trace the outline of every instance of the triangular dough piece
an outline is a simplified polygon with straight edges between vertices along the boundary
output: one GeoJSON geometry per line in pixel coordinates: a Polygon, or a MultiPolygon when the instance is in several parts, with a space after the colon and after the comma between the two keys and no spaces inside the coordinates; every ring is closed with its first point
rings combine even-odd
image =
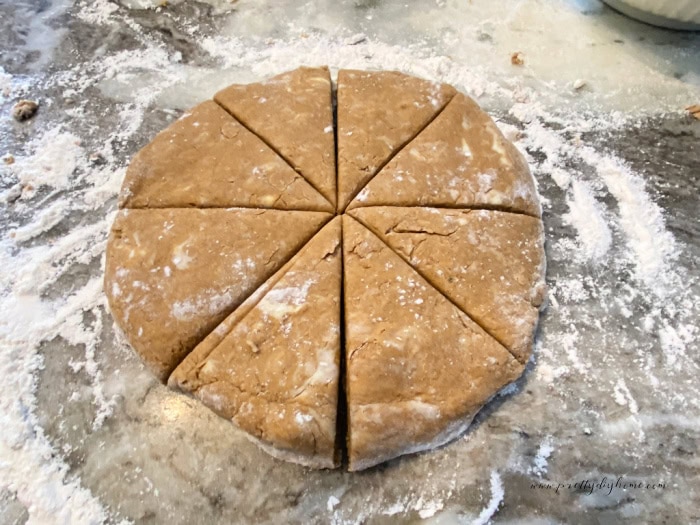
{"type": "Polygon", "coordinates": [[[489,116],[469,97],[459,94],[452,99],[443,112],[385,166],[358,195],[348,208],[376,205],[430,206],[492,208],[519,212],[539,217],[541,212],[534,181],[522,156],[511,142],[506,139],[489,116]]]}
{"type": "Polygon", "coordinates": [[[164,381],[175,367],[198,343],[290,258],[331,216],[326,213],[314,212],[240,209],[154,209],[150,210],[122,210],[115,219],[107,248],[105,276],[105,290],[113,316],[131,344],[158,377],[164,381]]]}
{"type": "Polygon", "coordinates": [[[454,303],[512,352],[519,361],[525,363],[531,353],[533,338],[546,292],[545,273],[544,236],[540,219],[519,214],[482,210],[455,210],[424,208],[376,207],[352,210],[351,214],[368,227],[454,303]]]}
{"type": "Polygon", "coordinates": [[[235,321],[222,330],[229,333],[214,347],[207,339],[193,351],[170,377],[169,385],[194,395],[207,406],[245,431],[268,452],[274,456],[317,468],[333,468],[338,466],[340,457],[336,450],[336,425],[340,356],[341,228],[340,218],[336,218],[323,229],[297,254],[274,284],[252,301],[244,303],[244,315],[234,312],[235,321]]]}
{"type": "Polygon", "coordinates": [[[274,77],[264,82],[244,85],[233,85],[217,93],[213,99],[259,136],[285,159],[290,165],[302,175],[331,203],[335,206],[335,161],[332,102],[332,87],[328,67],[311,68],[303,67],[274,77]]]}
{"type": "Polygon", "coordinates": [[[448,85],[435,83],[396,72],[387,71],[377,72],[342,70],[338,73],[337,98],[338,102],[337,131],[338,163],[338,209],[342,211],[355,195],[393,155],[414,137],[433,119],[455,94],[455,89],[448,85]]]}
{"type": "Polygon", "coordinates": [[[508,351],[472,321],[372,233],[349,216],[345,216],[343,227],[346,359],[346,389],[348,413],[348,453],[350,470],[361,470],[400,455],[428,449],[445,443],[464,431],[480,408],[504,386],[518,377],[524,368],[508,351]]]}
{"type": "Polygon", "coordinates": [[[158,135],[134,157],[127,171],[122,188],[120,206],[128,208],[225,207],[246,207],[326,211],[334,211],[333,207],[302,177],[261,140],[233,118],[213,101],[207,101],[195,107],[158,135]]]}

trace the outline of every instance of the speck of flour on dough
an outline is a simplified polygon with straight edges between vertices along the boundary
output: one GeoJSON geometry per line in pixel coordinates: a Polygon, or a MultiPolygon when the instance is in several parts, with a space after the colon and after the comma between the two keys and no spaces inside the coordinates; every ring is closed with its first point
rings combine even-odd
{"type": "Polygon", "coordinates": [[[231,304],[232,298],[232,292],[218,293],[213,290],[206,290],[195,297],[184,301],[175,301],[171,306],[171,312],[174,318],[180,320],[190,320],[192,316],[200,314],[203,310],[213,314],[223,311],[227,306],[231,304]]]}
{"type": "Polygon", "coordinates": [[[306,301],[310,287],[317,281],[310,279],[304,282],[301,286],[292,287],[276,288],[271,289],[259,302],[258,307],[263,313],[279,320],[281,320],[293,313],[295,313],[302,309],[306,301]]]}

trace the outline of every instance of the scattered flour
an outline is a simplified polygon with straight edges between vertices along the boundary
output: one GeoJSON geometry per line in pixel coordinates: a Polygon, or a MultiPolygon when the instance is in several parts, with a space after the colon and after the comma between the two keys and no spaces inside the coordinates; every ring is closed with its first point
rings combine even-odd
{"type": "Polygon", "coordinates": [[[328,497],[327,505],[327,509],[329,512],[333,512],[335,508],[340,502],[340,500],[336,497],[332,495],[328,497]]]}
{"type": "Polygon", "coordinates": [[[639,411],[638,405],[632,396],[624,380],[625,379],[619,379],[615,385],[614,390],[614,399],[616,403],[623,406],[627,406],[632,414],[637,414],[639,411]]]}
{"type": "Polygon", "coordinates": [[[434,500],[424,501],[423,499],[419,499],[414,506],[414,510],[417,510],[420,518],[425,519],[429,518],[433,516],[439,511],[443,509],[444,505],[443,500],[434,500]]]}
{"type": "Polygon", "coordinates": [[[386,504],[381,508],[380,513],[386,516],[393,516],[411,511],[417,512],[421,519],[427,519],[433,517],[445,507],[444,499],[450,495],[449,493],[432,497],[428,495],[419,495],[416,497],[400,500],[390,504],[386,504]]]}
{"type": "Polygon", "coordinates": [[[77,16],[82,20],[89,23],[102,25],[108,22],[111,15],[120,9],[117,4],[109,0],[93,0],[89,9],[84,9],[78,10],[77,16]]]}
{"type": "Polygon", "coordinates": [[[19,157],[11,167],[11,171],[17,175],[18,180],[24,187],[22,198],[27,199],[32,197],[37,189],[44,186],[49,186],[55,191],[68,189],[74,181],[73,176],[77,165],[85,159],[80,139],[71,132],[63,130],[61,126],[57,126],[42,134],[40,138],[32,142],[29,147],[31,154],[25,157],[19,157]]]}
{"type": "Polygon", "coordinates": [[[9,98],[12,92],[12,83],[13,77],[8,73],[5,70],[1,65],[0,68],[0,103],[4,103],[7,98],[9,98]]]}
{"type": "MultiPolygon", "coordinates": [[[[99,339],[101,320],[88,327],[83,321],[83,312],[92,311],[99,315],[102,303],[101,284],[97,278],[76,293],[58,301],[45,301],[34,295],[15,293],[0,295],[0,369],[5,395],[0,395],[0,419],[3,429],[0,439],[0,460],[1,486],[13,492],[28,510],[30,523],[79,523],[100,524],[107,518],[104,509],[80,484],[78,480],[67,478],[68,466],[53,458],[53,447],[46,437],[33,412],[36,373],[41,367],[41,358],[36,352],[39,343],[57,336],[62,337],[71,344],[87,343],[85,369],[93,380],[93,393],[96,412],[93,424],[98,425],[110,415],[114,400],[105,398],[101,385],[101,374],[94,359],[94,346],[99,339]]],[[[2,263],[9,262],[4,254],[7,246],[2,246],[2,263]]]]}
{"type": "Polygon", "coordinates": [[[580,180],[574,180],[571,185],[572,195],[568,200],[569,212],[563,216],[564,220],[576,229],[583,253],[588,260],[600,263],[610,248],[612,241],[612,236],[606,221],[603,217],[601,207],[594,197],[590,187],[584,182],[580,180]]]}
{"type": "Polygon", "coordinates": [[[501,478],[498,472],[494,470],[491,472],[490,481],[490,488],[491,496],[487,505],[472,523],[472,525],[486,525],[497,512],[504,499],[505,494],[501,478]]]}
{"type": "Polygon", "coordinates": [[[33,222],[24,226],[11,231],[9,235],[15,242],[20,243],[31,239],[49,230],[64,220],[69,208],[67,201],[57,201],[36,215],[33,222]]]}
{"type": "MultiPolygon", "coordinates": [[[[334,71],[341,67],[397,70],[453,84],[516,121],[523,135],[517,146],[527,154],[541,153],[545,160],[529,159],[540,184],[549,178],[566,193],[567,212],[564,218],[576,237],[551,248],[594,267],[606,262],[612,272],[632,268],[632,279],[625,289],[607,289],[572,265],[570,275],[552,282],[549,316],[561,324],[561,332],[545,333],[537,345],[536,381],[549,385],[570,374],[591,383],[597,355],[580,346],[588,322],[602,333],[605,328],[577,314],[576,307],[594,299],[606,307],[612,294],[628,313],[641,298],[655,304],[641,326],[650,335],[658,335],[662,360],[643,352],[612,386],[612,401],[629,409],[629,418],[602,423],[601,431],[615,437],[631,430],[643,438],[643,429],[666,423],[696,428],[697,421],[650,419],[632,396],[624,374],[640,373],[652,387],[660,383],[655,374],[692,368],[692,351],[697,342],[697,305],[686,290],[675,264],[682,248],[666,228],[663,212],[648,193],[642,177],[618,159],[571,139],[572,135],[633,125],[623,114],[609,110],[633,99],[625,89],[645,83],[656,88],[640,94],[641,106],[626,108],[642,115],[673,109],[693,91],[664,72],[663,62],[643,65],[630,51],[618,55],[626,86],[611,86],[595,46],[588,46],[578,68],[561,68],[556,60],[570,61],[570,57],[548,57],[550,63],[536,63],[538,54],[525,48],[539,42],[528,27],[530,2],[519,2],[501,24],[480,24],[478,36],[498,42],[496,52],[508,56],[500,46],[521,45],[529,62],[524,74],[499,65],[493,56],[479,52],[482,40],[465,36],[462,18],[455,18],[454,50],[468,42],[461,55],[437,54],[422,42],[399,45],[374,38],[370,31],[310,35],[265,41],[248,37],[243,30],[203,35],[195,21],[183,28],[217,64],[194,67],[140,28],[125,8],[110,0],[77,1],[73,11],[83,22],[103,26],[126,23],[141,47],[110,53],[48,77],[10,75],[0,68],[0,102],[49,86],[83,102],[61,122],[36,132],[6,171],[21,191],[13,209],[25,214],[0,241],[0,265],[14,270],[0,274],[0,424],[0,489],[12,492],[28,510],[30,523],[98,524],[108,519],[107,510],[75,479],[37,421],[35,388],[42,361],[38,345],[59,337],[71,345],[83,345],[85,358],[70,364],[90,377],[95,429],[111,416],[116,401],[108,396],[97,356],[105,314],[100,272],[56,299],[49,294],[72,272],[102,258],[114,212],[93,214],[115,197],[124,174],[124,149],[147,117],[148,107],[186,109],[229,82],[257,80],[302,64],[329,64],[334,71]],[[114,101],[113,114],[118,118],[109,140],[88,150],[90,136],[83,119],[91,111],[84,95],[93,87],[114,101]],[[106,163],[98,168],[90,163],[88,152],[98,152],[106,163]],[[69,229],[63,236],[52,235],[59,225],[69,229]],[[612,195],[617,207],[604,205],[606,195],[612,195]],[[67,224],[76,215],[85,220],[67,224]]],[[[414,510],[423,520],[439,514],[452,493],[445,491],[398,501],[381,499],[370,507],[372,513],[390,516],[414,510]]],[[[61,34],[45,23],[72,3],[58,0],[31,28],[41,63],[46,64],[61,34]]],[[[495,469],[490,476],[490,500],[473,523],[488,524],[506,497],[501,477],[495,469]]],[[[575,7],[542,5],[562,29],[551,37],[570,39],[567,21],[581,22],[575,7]]],[[[530,473],[539,476],[547,472],[555,438],[548,436],[540,445],[530,473]]],[[[607,30],[585,21],[584,28],[592,41],[608,39],[607,30]]],[[[338,498],[330,496],[326,508],[343,523],[359,522],[343,520],[338,498]]],[[[496,13],[504,7],[495,1],[469,7],[496,13]]],[[[137,8],[157,8],[155,1],[131,1],[137,8]]],[[[435,12],[418,20],[420,24],[436,23],[435,12]]],[[[183,316],[196,304],[181,304],[178,311],[183,316]]],[[[279,298],[296,305],[296,294],[279,298]]],[[[232,7],[213,0],[219,12],[232,7]]],[[[436,9],[450,9],[446,2],[436,2],[436,9]]]]}
{"type": "Polygon", "coordinates": [[[652,200],[646,191],[644,181],[618,160],[601,154],[589,147],[584,147],[580,149],[580,157],[594,167],[610,192],[616,199],[619,207],[620,223],[624,231],[635,262],[637,277],[657,295],[662,298],[673,290],[676,284],[673,280],[676,275],[673,269],[673,263],[678,255],[675,239],[666,228],[661,208],[652,200]]]}
{"type": "Polygon", "coordinates": [[[543,440],[540,445],[533,461],[533,465],[530,470],[531,473],[540,476],[546,474],[548,469],[548,460],[554,450],[552,436],[546,436],[543,440]]]}
{"type": "Polygon", "coordinates": [[[232,296],[230,292],[218,293],[213,290],[204,290],[195,297],[184,301],[177,301],[172,304],[171,309],[171,313],[176,319],[185,321],[191,319],[193,315],[200,313],[204,308],[211,314],[215,314],[224,310],[227,306],[231,304],[232,296]]]}
{"type": "Polygon", "coordinates": [[[643,428],[643,424],[638,415],[639,413],[639,408],[636,400],[632,397],[631,393],[626,384],[625,380],[621,378],[617,380],[613,390],[613,399],[618,405],[627,406],[630,412],[629,421],[636,431],[639,442],[643,442],[645,438],[645,433],[643,428]]]}
{"type": "Polygon", "coordinates": [[[677,371],[681,365],[683,356],[685,356],[688,346],[698,339],[698,326],[693,324],[684,324],[675,327],[664,319],[663,326],[659,328],[658,333],[666,364],[677,371]]]}

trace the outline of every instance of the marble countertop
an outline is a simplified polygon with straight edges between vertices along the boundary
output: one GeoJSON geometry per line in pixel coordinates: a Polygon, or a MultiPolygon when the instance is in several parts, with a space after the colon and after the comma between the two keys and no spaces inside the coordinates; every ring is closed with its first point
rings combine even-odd
{"type": "Polygon", "coordinates": [[[700,520],[700,389],[698,385],[700,123],[683,109],[700,101],[700,34],[656,29],[627,19],[594,0],[454,1],[229,1],[191,2],[24,0],[0,3],[0,201],[0,379],[0,523],[299,523],[690,523],[700,520]],[[167,390],[150,375],[116,333],[101,290],[102,256],[126,163],[133,153],[188,107],[231,82],[256,80],[304,63],[346,67],[395,69],[451,83],[475,97],[529,158],[543,200],[550,300],[542,316],[534,355],[524,376],[483,409],[465,436],[432,452],[405,457],[362,473],[313,471],[270,458],[230,425],[190,399],[167,390]],[[21,97],[40,101],[39,113],[26,123],[15,123],[8,115],[21,97]],[[515,52],[522,53],[523,65],[510,63],[515,52]]]}

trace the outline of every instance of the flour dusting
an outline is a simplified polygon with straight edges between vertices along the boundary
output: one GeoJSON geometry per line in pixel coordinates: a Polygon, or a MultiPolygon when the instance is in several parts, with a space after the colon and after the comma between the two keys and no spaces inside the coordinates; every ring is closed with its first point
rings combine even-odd
{"type": "Polygon", "coordinates": [[[548,467],[548,461],[554,450],[552,436],[546,436],[541,443],[535,456],[530,472],[538,476],[542,476],[547,473],[548,467]]]}
{"type": "Polygon", "coordinates": [[[492,471],[490,478],[490,488],[491,496],[489,501],[486,506],[472,523],[472,525],[486,525],[497,512],[503,501],[505,493],[500,475],[497,471],[492,471]]]}
{"type": "Polygon", "coordinates": [[[605,219],[602,215],[601,207],[595,198],[589,186],[584,181],[576,180],[571,183],[572,197],[568,200],[569,212],[562,218],[576,229],[583,253],[586,259],[598,264],[602,263],[612,243],[612,235],[605,219]]]}
{"type": "MultiPolygon", "coordinates": [[[[680,263],[691,251],[669,228],[669,218],[650,182],[655,175],[633,167],[589,138],[612,136],[655,116],[680,117],[681,108],[700,97],[698,77],[686,72],[679,77],[652,45],[654,38],[613,42],[625,28],[599,22],[600,3],[472,2],[465,8],[477,23],[468,25],[452,3],[439,1],[416,13],[397,10],[389,15],[411,29],[372,31],[376,8],[347,12],[283,12],[281,6],[211,0],[213,16],[180,17],[170,8],[183,2],[54,0],[26,24],[26,66],[0,66],[0,103],[4,108],[23,97],[41,98],[42,108],[34,122],[20,128],[5,120],[0,126],[0,195],[3,232],[0,243],[0,376],[4,383],[0,395],[0,492],[10,494],[27,512],[30,523],[97,524],[123,518],[119,510],[101,501],[99,482],[80,476],[80,469],[98,462],[106,450],[93,451],[77,441],[61,449],[39,419],[47,410],[36,396],[48,361],[60,361],[66,378],[85,377],[86,407],[68,399],[64,408],[95,432],[115,422],[130,388],[113,391],[106,369],[103,334],[112,330],[102,287],[103,257],[118,192],[131,153],[185,110],[231,82],[254,82],[300,65],[329,64],[334,75],[339,68],[392,69],[450,84],[473,96],[491,112],[527,158],[541,192],[547,230],[550,298],[525,388],[511,388],[512,397],[493,411],[527,428],[529,419],[561,422],[538,441],[527,441],[525,431],[499,435],[508,446],[503,465],[478,452],[487,424],[480,425],[463,440],[435,452],[430,478],[421,481],[420,491],[398,495],[367,488],[359,509],[339,490],[319,503],[333,524],[363,523],[374,516],[449,520],[458,495],[474,492],[474,481],[490,474],[489,500],[472,506],[473,523],[487,524],[507,501],[502,474],[514,469],[534,480],[557,475],[563,432],[634,444],[628,452],[640,465],[652,460],[643,443],[658,428],[668,424],[684,431],[698,430],[697,418],[678,416],[699,411],[697,348],[699,308],[694,281],[680,263]],[[92,55],[69,48],[66,19],[109,36],[92,55]],[[174,36],[171,42],[142,22],[152,16],[174,36]],[[525,67],[512,68],[510,54],[522,49],[525,67]],[[57,345],[73,352],[62,361],[54,352],[57,345]],[[545,403],[533,407],[522,401],[526,389],[534,390],[530,403],[545,403]],[[412,37],[424,27],[434,36],[422,40],[412,37]],[[550,24],[544,34],[535,23],[537,16],[550,24]],[[67,47],[70,61],[55,54],[60,45],[67,47]],[[344,20],[361,20],[359,26],[343,29],[344,20]],[[112,40],[124,37],[125,46],[114,50],[112,40]],[[610,75],[610,57],[616,58],[616,75],[610,75]],[[557,462],[549,463],[557,442],[557,462]],[[542,53],[554,45],[561,53],[542,53]]],[[[309,287],[271,291],[259,304],[275,314],[301,306],[309,287]]],[[[173,314],[185,318],[200,307],[218,311],[229,298],[200,297],[173,305],[173,314]]],[[[432,460],[425,455],[390,467],[398,470],[432,460]]],[[[301,490],[298,509],[320,506],[301,490]]],[[[152,490],[164,502],[169,481],[152,490]]],[[[175,269],[188,263],[185,250],[171,265],[175,269]]],[[[345,477],[343,482],[362,494],[363,485],[345,477]]],[[[245,273],[249,266],[242,260],[234,271],[245,273]]],[[[135,446],[126,438],[120,446],[135,446]]]]}

